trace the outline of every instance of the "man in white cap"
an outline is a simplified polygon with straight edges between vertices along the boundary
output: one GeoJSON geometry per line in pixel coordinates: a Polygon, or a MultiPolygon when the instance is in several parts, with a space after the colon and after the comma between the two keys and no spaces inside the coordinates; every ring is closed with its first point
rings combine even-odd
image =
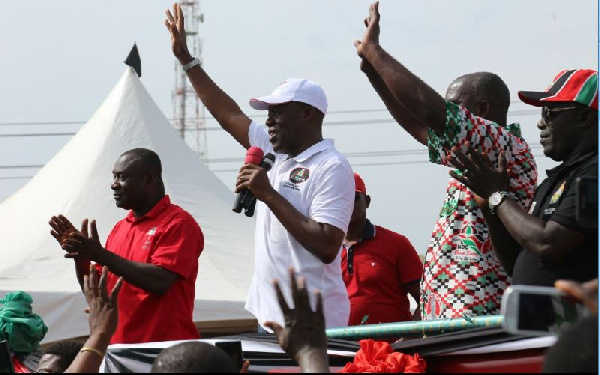
{"type": "MultiPolygon", "coordinates": [[[[240,171],[236,185],[236,192],[246,189],[250,190],[258,200],[255,240],[255,271],[247,298],[246,309],[255,315],[259,323],[259,331],[273,323],[285,324],[271,283],[274,278],[288,284],[288,268],[293,267],[302,277],[299,282],[312,290],[318,289],[322,293],[327,327],[347,326],[349,314],[349,302],[342,277],[340,248],[348,227],[354,204],[354,176],[348,161],[335,149],[333,140],[324,140],[321,131],[323,119],[327,111],[327,99],[321,87],[313,81],[302,79],[287,79],[270,95],[249,100],[252,108],[269,111],[264,127],[258,124],[245,115],[234,101],[216,85],[201,67],[199,61],[190,54],[186,45],[183,15],[178,4],[174,4],[173,13],[167,11],[166,25],[171,35],[173,53],[183,66],[198,96],[222,127],[244,147],[257,146],[276,155],[275,163],[269,172],[253,164],[245,164],[240,171]]],[[[281,289],[287,291],[290,287],[284,285],[281,289]]]]}

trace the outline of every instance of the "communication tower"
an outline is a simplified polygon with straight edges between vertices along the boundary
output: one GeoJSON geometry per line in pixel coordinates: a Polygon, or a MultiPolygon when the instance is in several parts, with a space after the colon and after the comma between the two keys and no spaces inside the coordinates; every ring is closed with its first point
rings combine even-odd
{"type": "MultiPolygon", "coordinates": [[[[175,76],[175,87],[172,95],[174,111],[173,121],[173,125],[179,133],[182,139],[193,142],[193,148],[201,160],[206,160],[207,154],[207,141],[205,122],[205,109],[195,92],[185,73],[176,59],[174,64],[175,76]]],[[[204,17],[199,8],[199,0],[186,0],[180,2],[185,22],[187,45],[190,53],[197,58],[203,63],[202,50],[202,41],[199,35],[199,24],[203,23],[204,17]]]]}

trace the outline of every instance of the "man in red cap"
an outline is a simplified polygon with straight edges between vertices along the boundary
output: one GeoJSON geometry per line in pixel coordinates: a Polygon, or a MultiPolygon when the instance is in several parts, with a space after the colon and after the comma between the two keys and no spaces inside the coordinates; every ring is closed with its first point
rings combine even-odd
{"type": "Polygon", "coordinates": [[[560,71],[546,92],[519,92],[519,97],[524,102],[542,108],[542,115],[538,125],[544,154],[554,160],[563,163],[547,172],[547,177],[537,189],[529,212],[520,207],[508,192],[508,181],[505,159],[501,156],[496,168],[485,156],[470,150],[468,156],[458,152],[460,169],[467,172],[454,176],[488,202],[491,213],[499,218],[499,225],[490,226],[491,236],[495,250],[509,263],[504,266],[513,270],[513,284],[552,286],[557,279],[567,279],[584,282],[598,277],[598,236],[597,211],[587,217],[578,217],[581,212],[578,208],[580,203],[590,204],[597,210],[597,197],[595,203],[578,201],[579,193],[586,181],[596,181],[590,193],[597,194],[598,156],[598,72],[593,70],[580,69],[560,71]]]}
{"type": "Polygon", "coordinates": [[[418,303],[420,296],[420,287],[419,283],[423,273],[423,267],[417,252],[406,237],[382,227],[373,225],[366,217],[366,211],[372,199],[367,194],[365,183],[359,175],[354,172],[355,184],[355,195],[354,208],[342,252],[342,271],[351,305],[348,325],[373,324],[415,320],[420,320],[420,310],[418,306],[411,316],[408,294],[418,303]]]}

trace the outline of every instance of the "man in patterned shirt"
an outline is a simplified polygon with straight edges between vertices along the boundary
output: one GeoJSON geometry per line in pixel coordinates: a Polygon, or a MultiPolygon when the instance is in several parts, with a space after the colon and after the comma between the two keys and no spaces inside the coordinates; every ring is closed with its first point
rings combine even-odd
{"type": "MultiPolygon", "coordinates": [[[[367,29],[362,40],[354,42],[361,59],[361,67],[393,116],[415,139],[429,147],[430,161],[454,168],[453,147],[466,152],[467,144],[487,154],[493,161],[497,160],[500,151],[504,151],[511,173],[511,193],[519,204],[526,208],[530,203],[536,186],[537,174],[534,160],[517,124],[506,125],[506,116],[510,100],[508,88],[497,75],[485,72],[471,74],[460,77],[449,86],[445,99],[386,52],[379,44],[379,18],[378,3],[374,3],[365,22],[367,29]]],[[[457,180],[451,177],[448,185],[446,198],[433,232],[426,254],[424,274],[421,286],[421,309],[424,320],[465,317],[480,315],[499,314],[501,297],[510,279],[492,248],[487,225],[473,193],[457,180]]]]}

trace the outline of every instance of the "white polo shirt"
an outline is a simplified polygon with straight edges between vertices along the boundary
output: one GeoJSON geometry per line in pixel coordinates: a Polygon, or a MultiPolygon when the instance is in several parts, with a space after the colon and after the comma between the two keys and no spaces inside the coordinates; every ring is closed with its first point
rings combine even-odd
{"type": "MultiPolygon", "coordinates": [[[[278,279],[289,305],[293,307],[288,270],[292,265],[298,274],[305,277],[309,292],[319,288],[323,298],[326,328],[347,326],[350,308],[347,292],[342,278],[341,261],[341,250],[331,264],[325,264],[300,245],[298,241],[292,236],[263,202],[257,202],[256,211],[255,252],[255,269],[246,304],[246,309],[253,314],[261,325],[266,321],[274,321],[284,326],[284,320],[272,284],[272,279],[278,279]]],[[[272,152],[277,158],[268,175],[272,186],[303,215],[318,222],[333,225],[346,233],[354,206],[354,179],[352,170],[346,159],[335,149],[333,140],[324,140],[314,145],[295,157],[274,153],[269,140],[266,126],[252,122],[249,131],[250,145],[262,148],[265,153],[272,152]]],[[[315,302],[311,292],[311,301],[314,310],[315,302]]]]}

